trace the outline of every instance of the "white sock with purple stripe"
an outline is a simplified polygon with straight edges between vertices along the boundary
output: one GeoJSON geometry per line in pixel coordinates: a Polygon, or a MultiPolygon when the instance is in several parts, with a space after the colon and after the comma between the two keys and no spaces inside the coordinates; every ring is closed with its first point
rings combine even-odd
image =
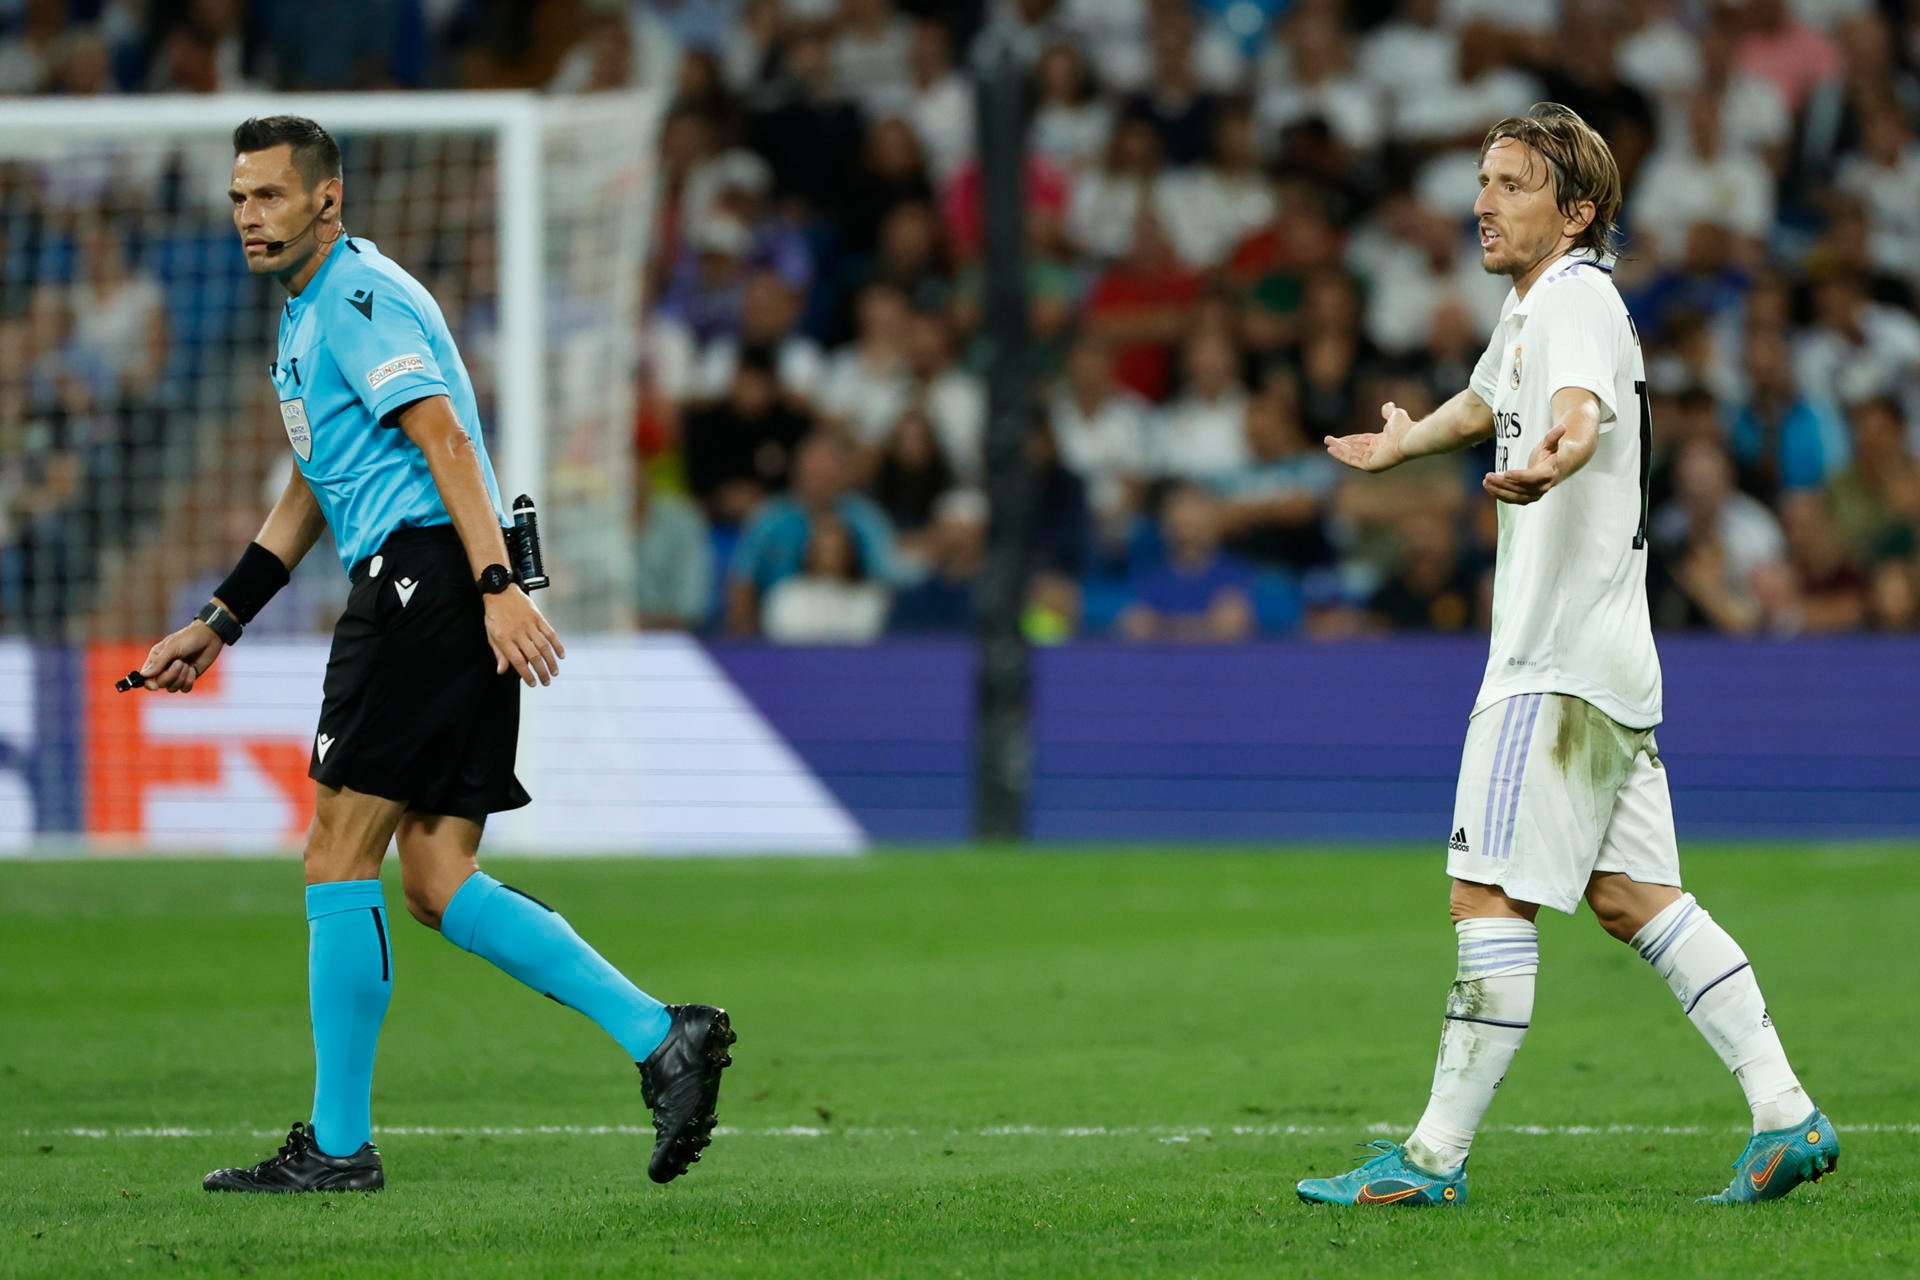
{"type": "Polygon", "coordinates": [[[1737,944],[1688,893],[1649,920],[1631,943],[1667,982],[1690,1019],[1738,1080],[1752,1109],[1754,1132],[1784,1128],[1801,1122],[1814,1108],[1790,1067],[1746,955],[1737,944]]]}
{"type": "Polygon", "coordinates": [[[1410,1161],[1431,1173],[1449,1173],[1465,1162],[1476,1130],[1525,1035],[1531,1017],[1538,964],[1537,928],[1531,921],[1509,918],[1476,918],[1456,922],[1459,954],[1457,975],[1449,997],[1431,1095],[1425,1112],[1406,1144],[1410,1161]]]}

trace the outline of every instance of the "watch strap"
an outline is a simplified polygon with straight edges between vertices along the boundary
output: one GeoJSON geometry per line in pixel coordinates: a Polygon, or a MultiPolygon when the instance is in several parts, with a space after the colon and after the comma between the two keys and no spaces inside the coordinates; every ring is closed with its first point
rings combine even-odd
{"type": "Polygon", "coordinates": [[[196,616],[196,620],[205,624],[227,645],[236,644],[243,634],[244,627],[237,617],[217,603],[210,600],[196,616]]]}

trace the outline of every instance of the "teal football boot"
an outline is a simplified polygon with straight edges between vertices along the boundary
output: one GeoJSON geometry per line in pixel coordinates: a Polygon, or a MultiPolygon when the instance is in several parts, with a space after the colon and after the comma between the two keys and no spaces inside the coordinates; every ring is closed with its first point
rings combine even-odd
{"type": "Polygon", "coordinates": [[[1332,1178],[1311,1178],[1300,1181],[1295,1188],[1301,1200],[1311,1203],[1354,1205],[1439,1205],[1464,1203],[1468,1195],[1464,1166],[1448,1175],[1430,1173],[1410,1163],[1405,1147],[1382,1140],[1365,1144],[1380,1153],[1348,1173],[1332,1178]]]}
{"type": "Polygon", "coordinates": [[[1754,1134],[1734,1164],[1735,1176],[1725,1192],[1702,1198],[1700,1203],[1751,1203],[1781,1198],[1803,1182],[1817,1182],[1837,1167],[1840,1146],[1837,1132],[1829,1119],[1817,1108],[1798,1125],[1754,1134]]]}

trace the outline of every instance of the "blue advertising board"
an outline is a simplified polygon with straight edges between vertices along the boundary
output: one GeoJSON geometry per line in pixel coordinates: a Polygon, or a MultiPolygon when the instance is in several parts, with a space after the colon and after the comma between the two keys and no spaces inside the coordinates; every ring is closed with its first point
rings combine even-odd
{"type": "MultiPolygon", "coordinates": [[[[510,848],[533,853],[856,852],[875,843],[962,842],[972,834],[974,646],[958,639],[847,648],[786,648],[627,635],[579,638],[559,685],[530,693],[520,766],[540,802],[495,834],[510,848]]],[[[1055,842],[1445,842],[1459,751],[1484,660],[1484,640],[1399,638],[1343,643],[1277,642],[1225,647],[1155,647],[1089,642],[1034,652],[1030,836],[1055,842]]],[[[305,772],[326,649],[316,640],[239,649],[190,699],[114,695],[110,680],[140,655],[106,645],[83,651],[0,643],[0,832],[0,854],[78,840],[115,851],[287,848],[299,843],[312,799],[305,772]]],[[[1658,733],[1682,838],[1807,839],[1920,837],[1920,639],[1891,637],[1773,642],[1685,636],[1663,638],[1667,718],[1658,733]]]]}
{"type": "MultiPolygon", "coordinates": [[[[1034,776],[1030,831],[1044,841],[1444,840],[1460,746],[1485,659],[1485,639],[1392,639],[1333,644],[1286,642],[1214,648],[1080,644],[1037,650],[1034,656],[1034,776]]],[[[1672,636],[1661,639],[1668,716],[1658,735],[1672,784],[1681,836],[1802,839],[1920,835],[1920,641],[1870,637],[1784,642],[1672,636]]],[[[968,835],[974,670],[970,646],[952,642],[841,651],[716,645],[714,659],[876,840],[956,840],[968,835]]]]}

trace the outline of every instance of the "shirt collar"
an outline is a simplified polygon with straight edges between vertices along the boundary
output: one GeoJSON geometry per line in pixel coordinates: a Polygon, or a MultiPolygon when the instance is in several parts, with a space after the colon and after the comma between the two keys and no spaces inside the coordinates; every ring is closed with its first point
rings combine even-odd
{"type": "Polygon", "coordinates": [[[340,240],[328,254],[317,271],[299,295],[288,297],[285,306],[285,314],[290,318],[299,314],[309,300],[317,297],[331,271],[340,257],[345,254],[357,251],[350,237],[342,236],[340,240]]]}
{"type": "Polygon", "coordinates": [[[1552,280],[1578,269],[1596,269],[1611,276],[1618,255],[1599,253],[1589,249],[1575,249],[1564,255],[1539,279],[1524,298],[1520,298],[1514,290],[1510,289],[1506,305],[1503,309],[1502,322],[1515,317],[1525,318],[1542,287],[1552,280]]]}
{"type": "Polygon", "coordinates": [[[1511,286],[1503,305],[1500,321],[1502,326],[1517,317],[1524,318],[1529,308],[1533,291],[1525,298],[1521,298],[1511,286]]]}

